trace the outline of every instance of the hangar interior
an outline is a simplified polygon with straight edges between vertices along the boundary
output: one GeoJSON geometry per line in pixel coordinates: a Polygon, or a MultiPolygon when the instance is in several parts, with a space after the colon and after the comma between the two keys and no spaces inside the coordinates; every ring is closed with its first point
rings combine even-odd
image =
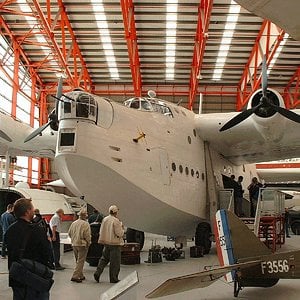
{"type": "MultiPolygon", "coordinates": [[[[4,0],[0,5],[0,25],[1,29],[0,44],[0,111],[35,128],[48,122],[48,117],[55,107],[55,99],[51,96],[56,94],[59,77],[63,78],[63,93],[78,88],[120,102],[133,97],[147,96],[149,90],[154,91],[158,98],[174,103],[198,113],[200,97],[202,100],[202,113],[244,111],[252,94],[261,86],[262,60],[266,57],[268,72],[268,85],[281,93],[287,108],[293,109],[299,107],[300,43],[276,25],[249,12],[232,0],[92,0],[88,1],[74,0],[4,0]]],[[[32,187],[39,187],[59,178],[51,158],[19,157],[9,159],[9,178],[0,183],[11,185],[24,180],[32,187]]],[[[277,299],[281,299],[284,288],[291,288],[293,298],[297,293],[289,281],[286,286],[277,288],[277,299]]],[[[148,289],[147,276],[154,278],[157,273],[143,269],[143,283],[148,289]]],[[[0,168],[4,179],[4,170],[8,168],[8,157],[2,156],[0,168]]],[[[293,168],[293,163],[299,167],[297,159],[293,159],[281,167],[293,168]]],[[[80,299],[77,288],[70,290],[73,299],[80,299]]],[[[193,266],[193,261],[189,261],[188,271],[198,271],[198,267],[193,266]]],[[[249,299],[262,296],[249,291],[249,299]]],[[[219,282],[220,290],[228,288],[226,283],[219,282]]],[[[215,264],[214,257],[209,255],[209,264],[215,264]]],[[[99,290],[89,282],[90,287],[95,293],[99,290]]],[[[64,188],[59,188],[58,192],[71,193],[64,188]]],[[[266,292],[263,297],[274,296],[272,292],[266,292]]],[[[191,299],[198,299],[196,294],[190,293],[191,299]]],[[[139,291],[136,299],[142,299],[143,295],[139,291]]],[[[71,265],[71,257],[66,256],[66,261],[71,265]]],[[[125,268],[124,276],[131,270],[125,268]]],[[[5,297],[10,293],[6,287],[5,297]]],[[[177,274],[176,268],[169,266],[177,274]]],[[[110,286],[105,285],[101,292],[110,286]]],[[[65,280],[59,273],[58,278],[65,280]]],[[[64,287],[59,283],[59,289],[64,287]]],[[[223,297],[220,292],[217,297],[223,297]]]]}
{"type": "MultiPolygon", "coordinates": [[[[89,91],[121,102],[133,96],[147,95],[148,90],[154,90],[158,97],[198,111],[200,92],[203,96],[202,113],[226,112],[244,109],[253,91],[260,87],[261,60],[264,54],[267,58],[269,85],[282,93],[287,107],[295,108],[298,104],[299,43],[277,26],[250,13],[233,1],[227,0],[155,1],[79,1],[60,0],[55,2],[17,0],[19,1],[3,1],[1,5],[1,109],[14,117],[35,127],[47,122],[48,116],[54,106],[54,99],[48,95],[56,94],[58,77],[64,75],[64,91],[79,87],[89,91]]],[[[20,176],[33,178],[27,182],[41,185],[41,181],[57,178],[47,159],[23,161],[18,164],[28,170],[20,176]]]]}

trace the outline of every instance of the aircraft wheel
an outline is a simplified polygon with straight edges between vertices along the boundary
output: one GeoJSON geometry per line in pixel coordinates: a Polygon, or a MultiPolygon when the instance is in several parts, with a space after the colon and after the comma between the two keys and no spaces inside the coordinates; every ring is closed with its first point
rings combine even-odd
{"type": "Polygon", "coordinates": [[[294,222],[291,224],[291,228],[292,232],[296,235],[300,235],[300,222],[296,222],[298,221],[294,222]]]}
{"type": "Polygon", "coordinates": [[[144,245],[144,241],[145,237],[144,236],[144,232],[136,230],[131,228],[127,228],[126,235],[126,241],[129,243],[136,243],[140,244],[140,249],[141,251],[144,245]]]}
{"type": "Polygon", "coordinates": [[[199,223],[196,229],[195,238],[195,245],[198,246],[202,246],[204,249],[204,254],[208,254],[210,252],[211,246],[211,235],[212,237],[211,227],[209,223],[205,222],[200,222],[202,223],[199,223]]]}

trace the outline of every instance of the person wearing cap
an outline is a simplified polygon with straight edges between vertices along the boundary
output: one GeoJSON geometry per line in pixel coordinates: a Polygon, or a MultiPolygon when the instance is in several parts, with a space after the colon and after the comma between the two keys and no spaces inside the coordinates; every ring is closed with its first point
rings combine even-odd
{"type": "Polygon", "coordinates": [[[118,276],[120,271],[121,255],[121,247],[124,243],[123,237],[124,235],[124,227],[121,221],[117,217],[119,210],[116,205],[109,206],[109,216],[105,217],[102,222],[100,229],[100,233],[98,243],[103,244],[104,246],[103,252],[95,273],[94,274],[94,279],[98,282],[103,271],[106,265],[110,262],[109,269],[109,275],[111,283],[116,283],[119,281],[118,276]]]}
{"type": "Polygon", "coordinates": [[[68,233],[70,237],[73,248],[76,263],[74,271],[72,276],[71,281],[75,282],[80,283],[85,279],[83,272],[84,262],[85,262],[89,247],[91,243],[91,231],[89,223],[86,221],[88,216],[87,211],[83,209],[79,213],[79,218],[71,224],[68,233]]]}

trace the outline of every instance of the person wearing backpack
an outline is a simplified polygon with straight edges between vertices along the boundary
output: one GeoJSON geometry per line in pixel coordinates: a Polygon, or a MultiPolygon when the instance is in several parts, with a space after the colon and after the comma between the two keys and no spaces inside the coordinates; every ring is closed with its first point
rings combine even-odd
{"type": "MultiPolygon", "coordinates": [[[[18,262],[22,259],[31,259],[46,266],[48,261],[48,242],[46,234],[40,226],[35,226],[32,222],[34,214],[34,208],[31,199],[21,198],[15,202],[14,211],[17,221],[10,226],[7,231],[5,237],[5,241],[7,245],[8,253],[8,268],[9,270],[14,262],[18,262]]],[[[9,275],[9,285],[13,290],[13,300],[49,300],[49,291],[40,291],[28,286],[24,284],[26,277],[18,281],[15,280],[9,275]]]]}

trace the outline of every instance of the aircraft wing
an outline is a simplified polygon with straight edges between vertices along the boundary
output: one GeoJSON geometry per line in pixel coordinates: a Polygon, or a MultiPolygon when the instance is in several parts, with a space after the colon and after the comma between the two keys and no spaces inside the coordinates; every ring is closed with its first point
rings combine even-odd
{"type": "Polygon", "coordinates": [[[300,0],[290,0],[286,1],[278,0],[236,0],[236,2],[250,12],[263,18],[268,19],[275,24],[283,29],[291,35],[295,40],[300,40],[300,24],[299,20],[300,0]]]}
{"type": "Polygon", "coordinates": [[[204,271],[192,274],[169,279],[162,284],[146,296],[146,298],[156,298],[178,293],[198,288],[202,288],[207,287],[226,274],[230,271],[236,269],[241,269],[257,265],[261,263],[260,259],[255,261],[251,261],[213,269],[212,270],[204,271]]]}
{"type": "Polygon", "coordinates": [[[35,130],[28,125],[19,121],[15,120],[10,116],[0,112],[0,130],[12,141],[9,141],[0,134],[0,155],[4,155],[8,152],[10,156],[24,156],[43,157],[47,157],[51,158],[55,156],[55,152],[57,136],[57,132],[52,132],[50,128],[48,128],[44,131],[42,135],[35,138],[26,143],[24,143],[25,138],[32,132],[35,130]]]}
{"type": "MultiPolygon", "coordinates": [[[[217,113],[196,115],[196,126],[198,133],[203,140],[209,143],[210,147],[219,153],[225,158],[235,164],[241,164],[277,160],[296,157],[300,157],[300,141],[299,136],[300,128],[300,124],[278,115],[263,120],[257,118],[256,114],[251,116],[242,122],[228,130],[221,132],[218,131],[224,124],[240,112],[235,112],[231,113],[217,113]]],[[[300,115],[300,109],[292,111],[300,115]]]]}

